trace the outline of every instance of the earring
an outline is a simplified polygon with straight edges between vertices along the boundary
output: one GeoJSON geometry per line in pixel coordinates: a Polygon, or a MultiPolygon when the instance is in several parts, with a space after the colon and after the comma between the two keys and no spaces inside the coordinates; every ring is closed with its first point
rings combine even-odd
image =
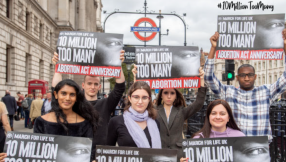
{"type": "Polygon", "coordinates": [[[161,102],[162,106],[164,103],[164,101],[162,99],[161,102]]]}

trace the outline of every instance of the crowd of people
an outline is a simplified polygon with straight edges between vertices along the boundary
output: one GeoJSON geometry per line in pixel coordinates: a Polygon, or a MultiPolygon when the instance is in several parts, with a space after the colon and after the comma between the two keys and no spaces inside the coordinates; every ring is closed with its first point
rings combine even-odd
{"type": "Polygon", "coordinates": [[[1,100],[0,105],[0,114],[1,114],[0,118],[1,120],[0,133],[4,133],[1,135],[0,144],[0,152],[4,151],[3,150],[5,139],[5,132],[14,130],[14,120],[24,120],[24,127],[26,128],[30,128],[30,130],[33,126],[34,120],[44,114],[50,111],[51,107],[51,94],[49,91],[43,98],[41,93],[36,94],[36,98],[34,100],[34,95],[32,94],[27,94],[24,96],[20,93],[22,92],[17,92],[18,100],[15,99],[15,97],[11,96],[9,90],[6,90],[5,95],[1,100]]]}
{"type": "MultiPolygon", "coordinates": [[[[101,78],[96,76],[85,76],[81,88],[72,80],[68,79],[62,80],[62,74],[55,72],[52,83],[52,93],[46,93],[47,99],[42,100],[42,94],[37,94],[37,98],[33,100],[33,96],[29,95],[26,98],[22,97],[21,93],[17,93],[19,98],[17,102],[7,91],[0,104],[1,122],[3,126],[0,130],[1,139],[6,136],[3,132],[13,130],[13,121],[14,115],[18,109],[20,119],[26,117],[25,124],[29,121],[35,120],[34,127],[34,133],[51,134],[58,135],[93,138],[91,157],[91,161],[95,160],[95,151],[96,145],[122,146],[144,148],[164,148],[177,150],[178,160],[182,162],[189,160],[183,155],[182,148],[182,142],[183,138],[182,134],[184,121],[201,109],[203,105],[206,94],[206,87],[208,87],[221,98],[210,103],[206,111],[205,122],[203,128],[193,135],[193,138],[239,137],[244,136],[267,136],[270,143],[272,136],[269,118],[269,110],[270,104],[278,98],[286,89],[286,71],[275,83],[256,87],[254,85],[256,77],[254,66],[248,64],[244,64],[238,68],[236,78],[241,86],[224,85],[214,74],[214,57],[219,35],[217,32],[209,39],[212,45],[205,65],[205,69],[199,68],[200,84],[195,102],[187,106],[185,101],[181,92],[176,89],[161,89],[154,103],[152,101],[151,89],[147,83],[140,81],[134,82],[130,87],[127,94],[123,114],[115,117],[111,118],[112,113],[114,112],[125,90],[125,80],[122,69],[120,77],[116,79],[115,87],[108,97],[99,100],[97,94],[101,87],[101,78]],[[23,108],[24,99],[28,101],[28,109],[23,108]]],[[[282,32],[284,43],[284,51],[286,51],[286,28],[282,32]]],[[[54,53],[52,60],[55,65],[58,61],[58,54],[54,53]]],[[[124,51],[120,51],[120,61],[124,62],[124,51]]],[[[4,141],[1,140],[0,152],[3,152],[4,141]]],[[[136,66],[134,66],[133,72],[135,77],[137,72],[136,66]]],[[[0,155],[0,161],[5,157],[5,152],[0,155]]]]}

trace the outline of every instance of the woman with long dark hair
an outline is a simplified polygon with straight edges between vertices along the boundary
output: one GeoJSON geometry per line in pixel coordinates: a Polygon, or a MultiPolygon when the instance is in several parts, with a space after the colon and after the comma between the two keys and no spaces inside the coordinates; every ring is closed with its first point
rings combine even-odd
{"type": "MultiPolygon", "coordinates": [[[[209,104],[207,109],[203,128],[197,132],[193,135],[193,138],[211,138],[230,137],[240,137],[245,136],[243,132],[241,132],[236,123],[233,116],[232,111],[228,103],[224,100],[219,99],[213,101],[209,104]]],[[[180,158],[180,162],[186,162],[188,161],[188,157],[184,158],[180,158]]]]}
{"type": "Polygon", "coordinates": [[[109,145],[116,146],[116,141],[119,146],[135,147],[142,148],[161,148],[161,142],[159,128],[159,122],[155,121],[156,117],[156,111],[153,106],[151,98],[151,90],[148,84],[141,81],[136,82],[129,88],[127,96],[128,100],[127,104],[124,109],[124,114],[119,116],[114,117],[110,120],[108,128],[107,144],[109,145]]]}
{"type": "MultiPolygon", "coordinates": [[[[67,79],[58,83],[54,89],[51,106],[52,108],[50,112],[36,119],[34,127],[34,133],[38,133],[49,134],[70,136],[81,137],[88,137],[92,139],[98,125],[99,116],[97,112],[94,110],[90,104],[85,98],[83,93],[77,84],[73,80],[67,79]]],[[[94,145],[91,154],[91,158],[94,159],[95,153],[95,147],[94,145]]]]}
{"type": "Polygon", "coordinates": [[[199,131],[193,135],[193,138],[207,138],[232,137],[236,137],[245,136],[240,130],[237,125],[235,121],[233,116],[232,111],[228,103],[224,100],[218,99],[219,100],[215,100],[209,104],[207,109],[203,128],[199,131]]]}
{"type": "Polygon", "coordinates": [[[161,129],[160,133],[161,137],[162,144],[162,148],[177,149],[178,151],[178,158],[182,157],[183,153],[181,145],[183,138],[183,130],[184,122],[202,108],[204,103],[206,92],[206,87],[204,87],[204,72],[201,67],[199,70],[200,80],[200,86],[201,86],[198,90],[197,96],[195,101],[191,104],[187,106],[184,98],[181,92],[177,89],[161,89],[157,97],[157,106],[158,114],[157,119],[160,123],[161,129]]]}

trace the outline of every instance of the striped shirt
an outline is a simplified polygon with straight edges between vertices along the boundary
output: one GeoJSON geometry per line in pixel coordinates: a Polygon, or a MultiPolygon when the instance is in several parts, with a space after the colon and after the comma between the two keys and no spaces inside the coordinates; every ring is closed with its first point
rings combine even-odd
{"type": "Polygon", "coordinates": [[[269,110],[271,103],[275,101],[284,91],[286,88],[286,73],[285,71],[279,79],[275,83],[271,84],[266,84],[258,87],[254,87],[252,90],[246,91],[235,87],[231,85],[223,85],[217,78],[214,74],[214,59],[207,59],[205,66],[205,81],[212,91],[216,94],[222,99],[226,100],[229,104],[232,109],[235,120],[238,126],[241,130],[246,136],[267,136],[270,141],[272,137],[270,122],[269,117],[269,110]]]}

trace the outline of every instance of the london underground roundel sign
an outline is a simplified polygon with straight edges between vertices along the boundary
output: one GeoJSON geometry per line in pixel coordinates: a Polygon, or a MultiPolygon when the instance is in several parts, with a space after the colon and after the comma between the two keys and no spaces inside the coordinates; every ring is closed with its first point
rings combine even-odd
{"type": "Polygon", "coordinates": [[[157,32],[159,32],[160,29],[158,28],[156,24],[152,19],[145,17],[138,19],[135,23],[133,27],[131,27],[131,31],[135,33],[133,34],[137,37],[136,38],[142,41],[146,42],[151,40],[156,36],[157,32]],[[151,32],[151,35],[150,36],[146,36],[146,37],[140,35],[139,32],[139,31],[142,32],[151,32]],[[140,24],[145,22],[148,23],[153,27],[139,27],[140,24]]]}

